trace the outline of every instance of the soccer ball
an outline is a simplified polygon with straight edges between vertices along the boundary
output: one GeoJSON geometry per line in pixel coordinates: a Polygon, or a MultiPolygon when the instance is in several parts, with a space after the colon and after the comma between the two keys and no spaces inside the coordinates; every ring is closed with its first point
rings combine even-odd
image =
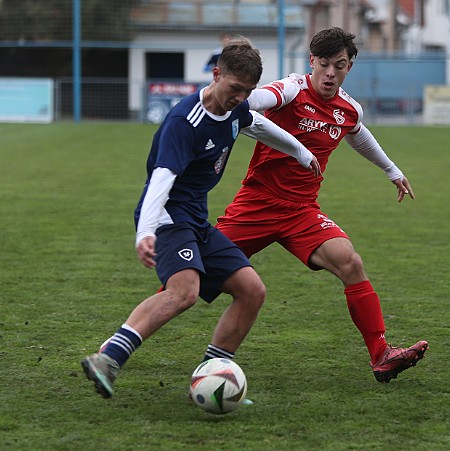
{"type": "Polygon", "coordinates": [[[236,363],[231,360],[223,358],[214,358],[201,363],[195,370],[192,375],[190,387],[190,393],[193,401],[204,410],[210,413],[217,414],[224,414],[229,413],[237,409],[244,399],[247,391],[247,384],[246,377],[242,369],[236,363]]]}

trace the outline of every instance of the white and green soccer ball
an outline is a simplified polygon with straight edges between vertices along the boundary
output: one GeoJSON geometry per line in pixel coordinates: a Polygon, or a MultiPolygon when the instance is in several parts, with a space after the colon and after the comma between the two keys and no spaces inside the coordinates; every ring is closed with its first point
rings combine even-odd
{"type": "Polygon", "coordinates": [[[246,377],[240,366],[231,360],[223,358],[214,358],[201,363],[195,370],[192,375],[190,387],[190,392],[193,402],[204,410],[210,413],[217,414],[226,414],[231,412],[238,408],[244,400],[247,390],[247,382],[246,377]]]}

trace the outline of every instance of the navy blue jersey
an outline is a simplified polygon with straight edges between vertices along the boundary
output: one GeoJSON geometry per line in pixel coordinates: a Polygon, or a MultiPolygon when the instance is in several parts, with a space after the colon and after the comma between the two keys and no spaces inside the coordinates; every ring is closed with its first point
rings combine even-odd
{"type": "Polygon", "coordinates": [[[232,111],[223,116],[216,116],[206,111],[201,102],[202,91],[200,91],[181,100],[168,114],[155,135],[147,161],[147,173],[148,177],[141,197],[135,211],[135,221],[137,226],[141,208],[153,170],[158,167],[168,168],[177,175],[175,182],[169,194],[169,199],[165,206],[166,211],[174,223],[186,222],[199,226],[206,226],[208,222],[207,193],[220,181],[230,153],[241,128],[251,125],[253,118],[246,100],[232,111]]]}

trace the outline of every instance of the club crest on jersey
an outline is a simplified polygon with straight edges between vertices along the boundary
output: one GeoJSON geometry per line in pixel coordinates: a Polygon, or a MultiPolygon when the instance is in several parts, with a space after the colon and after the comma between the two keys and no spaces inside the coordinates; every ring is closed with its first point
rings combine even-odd
{"type": "Polygon", "coordinates": [[[179,251],[178,250],[178,255],[183,259],[187,261],[191,261],[193,258],[193,251],[190,249],[189,249],[186,248],[179,251]]]}
{"type": "Polygon", "coordinates": [[[232,123],[232,134],[234,141],[237,137],[239,132],[239,119],[235,119],[232,123]]]}
{"type": "Polygon", "coordinates": [[[335,119],[337,123],[337,124],[342,125],[345,121],[344,113],[341,110],[337,109],[333,111],[333,116],[335,119]]]}
{"type": "Polygon", "coordinates": [[[214,165],[214,169],[217,175],[218,174],[219,174],[223,167],[229,152],[229,150],[228,146],[223,149],[222,150],[222,154],[215,163],[214,165]]]}

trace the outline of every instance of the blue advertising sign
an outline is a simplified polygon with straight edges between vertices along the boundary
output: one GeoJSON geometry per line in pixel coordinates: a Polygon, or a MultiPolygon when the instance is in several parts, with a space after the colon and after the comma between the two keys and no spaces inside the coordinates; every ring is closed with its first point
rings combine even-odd
{"type": "Polygon", "coordinates": [[[203,86],[203,84],[174,82],[152,82],[148,84],[147,97],[147,102],[146,121],[155,124],[160,124],[172,107],[176,105],[182,98],[194,93],[203,86]]]}
{"type": "Polygon", "coordinates": [[[0,78],[0,122],[29,122],[48,123],[53,121],[54,114],[53,97],[53,80],[49,79],[9,78],[0,78]]]}

